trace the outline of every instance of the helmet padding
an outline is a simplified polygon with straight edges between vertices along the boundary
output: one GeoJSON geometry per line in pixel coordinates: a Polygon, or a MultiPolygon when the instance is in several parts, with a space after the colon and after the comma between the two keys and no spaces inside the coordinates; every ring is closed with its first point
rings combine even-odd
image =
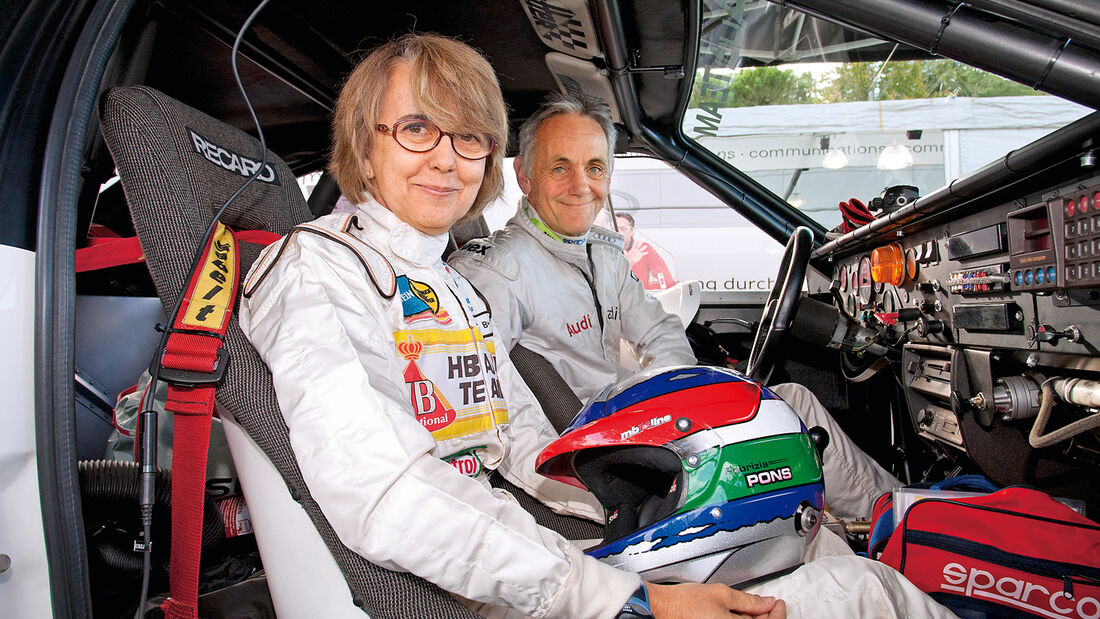
{"type": "Polygon", "coordinates": [[[684,484],[680,478],[683,472],[680,458],[669,449],[649,446],[626,446],[589,449],[576,454],[574,464],[578,476],[604,506],[607,520],[604,541],[613,541],[650,524],[673,512],[677,507],[684,484]]]}

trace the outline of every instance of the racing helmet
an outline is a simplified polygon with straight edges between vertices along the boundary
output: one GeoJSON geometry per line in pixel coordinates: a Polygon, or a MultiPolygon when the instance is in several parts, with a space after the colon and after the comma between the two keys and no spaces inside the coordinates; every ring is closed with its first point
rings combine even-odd
{"type": "Polygon", "coordinates": [[[719,582],[733,586],[744,585],[793,570],[802,563],[805,552],[819,528],[824,504],[824,489],[820,455],[809,432],[792,409],[769,389],[739,373],[719,367],[688,366],[646,371],[602,390],[588,401],[562,435],[539,455],[535,464],[540,474],[592,492],[605,508],[605,539],[586,553],[616,567],[638,573],[649,582],[719,582]]]}

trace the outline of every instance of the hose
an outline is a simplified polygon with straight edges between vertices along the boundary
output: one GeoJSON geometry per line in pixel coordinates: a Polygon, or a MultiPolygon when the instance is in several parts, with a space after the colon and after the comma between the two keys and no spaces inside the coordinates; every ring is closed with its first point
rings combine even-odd
{"type": "MultiPolygon", "coordinates": [[[[132,509],[138,502],[139,466],[136,462],[108,460],[87,460],[78,463],[78,476],[81,490],[84,522],[89,541],[89,552],[95,552],[107,567],[127,574],[140,575],[143,566],[141,554],[134,551],[133,544],[141,530],[136,509],[132,509]]],[[[202,548],[204,552],[220,544],[225,540],[224,525],[220,512],[210,497],[206,497],[203,512],[202,548]]],[[[161,522],[168,522],[171,511],[171,471],[158,470],[155,485],[155,509],[161,522]]],[[[158,563],[166,563],[170,546],[169,535],[164,535],[157,545],[158,563]]]]}
{"type": "Polygon", "coordinates": [[[1029,435],[1029,442],[1033,448],[1042,448],[1050,446],[1094,428],[1100,427],[1100,412],[1095,412],[1084,418],[1068,424],[1047,434],[1043,434],[1054,406],[1054,398],[1055,392],[1063,401],[1081,406],[1094,408],[1100,406],[1100,382],[1073,378],[1052,378],[1042,384],[1042,395],[1040,409],[1029,435]]]}

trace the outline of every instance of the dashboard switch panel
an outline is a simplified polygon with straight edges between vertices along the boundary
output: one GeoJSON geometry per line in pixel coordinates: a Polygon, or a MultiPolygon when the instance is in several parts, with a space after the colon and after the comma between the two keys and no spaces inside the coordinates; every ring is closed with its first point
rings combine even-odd
{"type": "Polygon", "coordinates": [[[1100,192],[1100,185],[1092,184],[1073,190],[1065,190],[1043,203],[1020,209],[1007,215],[1011,276],[1014,289],[1026,291],[1041,291],[1097,287],[1100,283],[1100,215],[1095,206],[1095,198],[1100,192]]]}
{"type": "Polygon", "coordinates": [[[1001,264],[995,264],[978,267],[952,271],[947,281],[948,289],[955,294],[987,294],[1006,290],[1011,277],[1007,274],[1008,269],[1001,264]]]}
{"type": "Polygon", "coordinates": [[[1014,289],[1025,291],[1051,290],[1062,287],[1059,275],[1063,272],[1064,264],[1060,250],[1062,235],[1062,221],[1061,200],[1054,200],[1020,209],[1007,215],[1011,276],[1014,289]],[[1054,280],[1049,279],[1054,274],[1054,280]]]}

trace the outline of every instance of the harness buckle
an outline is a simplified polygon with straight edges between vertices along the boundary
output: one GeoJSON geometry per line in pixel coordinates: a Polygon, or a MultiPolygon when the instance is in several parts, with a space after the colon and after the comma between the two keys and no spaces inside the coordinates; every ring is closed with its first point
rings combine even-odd
{"type": "Polygon", "coordinates": [[[150,374],[154,374],[154,369],[159,366],[159,373],[156,374],[159,379],[179,387],[192,388],[198,386],[219,383],[224,377],[230,358],[228,350],[223,347],[217,350],[214,368],[208,372],[185,370],[167,367],[162,364],[164,352],[154,358],[149,367],[150,374]]]}

